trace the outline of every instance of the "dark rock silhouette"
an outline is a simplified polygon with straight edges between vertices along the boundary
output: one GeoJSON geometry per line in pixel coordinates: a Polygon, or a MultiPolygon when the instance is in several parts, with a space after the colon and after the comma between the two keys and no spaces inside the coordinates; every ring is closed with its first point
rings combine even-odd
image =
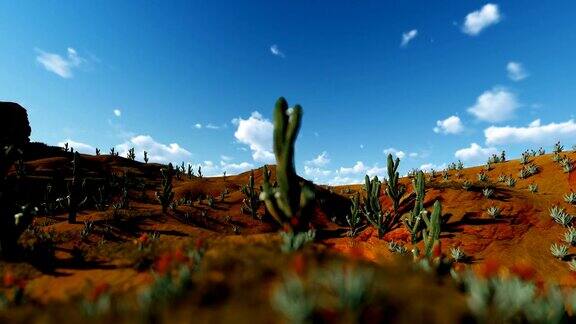
{"type": "Polygon", "coordinates": [[[22,146],[28,143],[30,140],[31,129],[29,124],[27,112],[21,105],[11,102],[0,102],[0,145],[4,146],[9,145],[22,146]]]}

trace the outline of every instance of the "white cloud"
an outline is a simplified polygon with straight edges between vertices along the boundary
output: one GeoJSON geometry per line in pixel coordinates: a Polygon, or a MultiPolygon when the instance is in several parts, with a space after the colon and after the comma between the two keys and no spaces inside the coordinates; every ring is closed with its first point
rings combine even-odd
{"type": "Polygon", "coordinates": [[[322,169],[322,168],[305,165],[304,168],[304,174],[309,177],[310,177],[314,178],[312,180],[316,182],[324,177],[328,176],[333,172],[330,170],[322,169]]]}
{"type": "Polygon", "coordinates": [[[416,29],[412,29],[414,30],[411,30],[402,34],[402,38],[400,46],[402,47],[406,47],[410,41],[414,39],[418,34],[418,32],[416,29]]]}
{"type": "Polygon", "coordinates": [[[216,130],[220,128],[220,126],[217,126],[209,123],[209,124],[206,125],[207,130],[208,129],[212,129],[216,130]]]}
{"type": "Polygon", "coordinates": [[[229,161],[233,160],[233,158],[229,156],[225,155],[222,155],[220,156],[221,160],[225,161],[229,161]]]}
{"type": "Polygon", "coordinates": [[[512,61],[507,64],[506,68],[508,75],[509,78],[514,81],[520,81],[528,77],[529,75],[528,73],[523,66],[522,63],[512,61]]]}
{"type": "Polygon", "coordinates": [[[79,142],[74,141],[70,139],[67,139],[58,143],[57,142],[57,146],[62,147],[64,147],[67,142],[69,146],[69,148],[72,148],[80,153],[87,154],[95,154],[95,147],[91,146],[91,145],[79,142]]]}
{"type": "Polygon", "coordinates": [[[313,159],[308,161],[305,161],[305,165],[309,166],[313,166],[318,167],[324,166],[330,162],[330,159],[326,151],[323,151],[323,152],[313,159]]]}
{"type": "Polygon", "coordinates": [[[165,163],[177,163],[188,160],[192,154],[177,143],[172,143],[168,145],[156,142],[150,135],[137,135],[125,142],[116,146],[117,150],[121,156],[126,156],[130,148],[134,148],[138,160],[143,160],[143,151],[147,151],[150,162],[165,163]]]}
{"type": "Polygon", "coordinates": [[[196,123],[193,127],[197,129],[200,129],[204,126],[202,124],[198,123],[196,123]]]}
{"type": "Polygon", "coordinates": [[[116,117],[121,117],[122,113],[120,109],[115,109],[114,108],[113,113],[116,117]]]}
{"type": "Polygon", "coordinates": [[[501,122],[512,118],[516,109],[520,106],[517,100],[516,95],[503,88],[494,88],[491,90],[486,91],[479,96],[474,106],[468,108],[468,112],[474,115],[477,119],[490,122],[501,122]]]}
{"type": "Polygon", "coordinates": [[[285,54],[279,49],[278,45],[274,44],[270,47],[270,49],[271,53],[276,56],[278,56],[284,58],[285,56],[285,54]]]}
{"type": "Polygon", "coordinates": [[[358,184],[363,182],[363,178],[353,178],[349,177],[335,176],[335,177],[329,180],[328,183],[330,185],[334,185],[332,186],[339,185],[358,184]]]}
{"type": "Polygon", "coordinates": [[[367,167],[362,161],[357,161],[354,166],[350,167],[340,167],[340,169],[336,172],[341,175],[355,175],[362,174],[362,175],[366,174],[371,177],[377,175],[381,177],[386,172],[386,168],[377,166],[377,164],[371,167],[367,167]]]}
{"type": "Polygon", "coordinates": [[[531,123],[526,127],[513,127],[509,126],[501,127],[492,126],[484,130],[487,145],[518,143],[535,143],[545,145],[550,145],[559,140],[565,140],[572,141],[576,136],[576,123],[571,119],[565,122],[555,123],[553,122],[548,124],[542,125],[539,118],[531,123]]]}
{"type": "Polygon", "coordinates": [[[462,28],[462,31],[467,34],[473,36],[477,35],[488,26],[496,24],[501,21],[501,17],[498,5],[494,4],[488,3],[479,10],[469,13],[465,18],[464,24],[462,28]]]}
{"type": "Polygon", "coordinates": [[[470,147],[461,149],[455,152],[455,157],[463,161],[468,162],[482,162],[484,161],[493,154],[495,154],[498,152],[496,148],[492,147],[482,147],[476,143],[471,143],[470,147]]]}
{"type": "Polygon", "coordinates": [[[73,76],[72,70],[80,66],[85,60],[79,56],[74,48],[67,48],[67,57],[63,57],[57,54],[46,52],[40,49],[36,49],[38,54],[36,57],[36,61],[42,65],[46,70],[54,73],[58,75],[63,78],[72,78],[73,76]]]}
{"type": "Polygon", "coordinates": [[[406,155],[406,153],[400,150],[398,150],[394,148],[388,148],[383,150],[383,153],[387,155],[390,154],[391,154],[401,159],[403,159],[406,155]]]}
{"type": "Polygon", "coordinates": [[[244,172],[250,170],[254,168],[254,165],[248,162],[234,163],[229,163],[225,161],[220,161],[220,165],[222,172],[225,171],[229,174],[236,174],[244,172]]]}
{"type": "Polygon", "coordinates": [[[421,165],[419,169],[423,171],[440,170],[442,170],[446,168],[446,163],[443,163],[439,165],[431,163],[427,163],[422,165],[421,165]]]}
{"type": "Polygon", "coordinates": [[[414,152],[410,152],[412,153],[409,153],[409,157],[414,158],[418,157],[419,155],[419,153],[414,152]]]}
{"type": "Polygon", "coordinates": [[[233,124],[237,125],[237,129],[234,135],[238,142],[248,145],[250,147],[254,161],[268,163],[275,163],[275,157],[272,151],[272,146],[273,124],[268,119],[263,118],[261,114],[256,111],[247,119],[238,118],[233,120],[233,124]]]}
{"type": "Polygon", "coordinates": [[[432,130],[436,133],[451,134],[456,134],[461,133],[464,129],[464,127],[462,123],[460,118],[457,116],[451,116],[443,120],[438,120],[436,123],[436,127],[432,130]]]}

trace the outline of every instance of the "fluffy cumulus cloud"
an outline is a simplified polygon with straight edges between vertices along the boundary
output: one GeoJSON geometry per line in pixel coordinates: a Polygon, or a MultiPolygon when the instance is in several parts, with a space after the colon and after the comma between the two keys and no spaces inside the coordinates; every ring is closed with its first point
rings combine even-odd
{"type": "Polygon", "coordinates": [[[252,153],[253,160],[257,162],[268,163],[275,163],[275,158],[272,149],[272,144],[273,126],[272,122],[264,118],[259,112],[253,112],[249,118],[247,119],[238,118],[233,120],[232,123],[237,126],[234,136],[239,143],[248,145],[252,153]]]}
{"type": "Polygon", "coordinates": [[[337,174],[342,175],[360,175],[364,176],[366,174],[371,177],[376,176],[383,177],[386,171],[386,167],[379,167],[377,164],[371,167],[366,166],[362,161],[358,161],[351,167],[340,167],[340,169],[336,171],[337,174]]]}
{"type": "Polygon", "coordinates": [[[503,88],[493,88],[492,90],[484,91],[477,99],[475,104],[468,108],[468,112],[475,116],[477,119],[489,122],[501,122],[509,119],[513,117],[515,111],[520,105],[517,100],[516,95],[503,88]]]}
{"type": "Polygon", "coordinates": [[[498,5],[494,4],[488,3],[478,10],[471,12],[466,15],[462,29],[463,32],[471,36],[475,36],[482,32],[484,29],[501,21],[501,16],[498,5]]]}
{"type": "Polygon", "coordinates": [[[222,171],[222,174],[225,170],[227,174],[236,174],[244,172],[250,170],[254,168],[253,164],[248,162],[234,163],[230,163],[224,160],[220,160],[220,167],[222,171]]]}
{"type": "Polygon", "coordinates": [[[126,156],[129,149],[134,148],[136,154],[137,160],[142,160],[144,151],[148,152],[149,159],[151,162],[164,163],[179,163],[179,161],[187,161],[191,157],[191,153],[176,143],[164,144],[157,142],[149,135],[137,135],[125,142],[116,146],[117,150],[121,156],[126,156]]]}
{"type": "Polygon", "coordinates": [[[70,149],[71,148],[72,148],[80,153],[89,154],[95,154],[95,147],[91,146],[91,145],[75,141],[70,139],[67,139],[58,143],[57,142],[57,146],[62,147],[64,147],[67,142],[70,149]]]}
{"type": "Polygon", "coordinates": [[[406,153],[400,150],[398,150],[394,148],[386,148],[388,149],[384,149],[383,152],[386,155],[391,154],[401,159],[403,159],[406,155],[406,153]]]}
{"type": "Polygon", "coordinates": [[[406,47],[418,34],[418,30],[416,29],[412,29],[414,30],[411,30],[402,34],[401,44],[399,45],[402,47],[406,47]]]}
{"type": "Polygon", "coordinates": [[[114,108],[113,113],[116,117],[121,117],[122,113],[120,109],[115,109],[114,108]]]}
{"type": "Polygon", "coordinates": [[[455,157],[465,162],[479,163],[484,161],[493,154],[495,154],[499,151],[494,147],[483,147],[475,143],[471,143],[470,147],[461,149],[455,152],[455,157]]]}
{"type": "Polygon", "coordinates": [[[451,134],[456,134],[461,133],[464,129],[464,127],[462,123],[460,118],[457,116],[451,116],[443,120],[438,120],[436,123],[436,127],[432,130],[436,133],[451,134]]]}
{"type": "Polygon", "coordinates": [[[54,73],[63,78],[73,78],[73,69],[77,68],[86,60],[79,56],[74,48],[68,48],[67,51],[66,56],[64,57],[58,54],[46,52],[40,49],[36,49],[38,54],[36,57],[36,61],[44,67],[48,71],[54,73]]]}
{"type": "Polygon", "coordinates": [[[522,63],[511,61],[512,62],[508,62],[506,68],[508,76],[511,80],[516,81],[520,81],[528,77],[529,75],[527,71],[525,69],[522,63]]]}
{"type": "Polygon", "coordinates": [[[284,58],[285,56],[285,55],[276,44],[274,44],[270,46],[270,51],[273,55],[284,58]]]}
{"type": "Polygon", "coordinates": [[[544,124],[541,123],[539,118],[525,127],[517,127],[507,126],[503,127],[491,126],[484,130],[484,134],[488,145],[519,143],[534,143],[544,145],[550,145],[559,140],[573,140],[576,136],[576,123],[571,119],[565,122],[544,124]]]}
{"type": "Polygon", "coordinates": [[[438,164],[431,163],[427,163],[420,166],[419,169],[423,171],[440,170],[442,170],[446,168],[446,163],[438,164]]]}
{"type": "Polygon", "coordinates": [[[308,161],[305,161],[305,165],[311,166],[320,167],[327,165],[330,161],[330,159],[327,152],[325,151],[323,151],[323,152],[313,159],[308,161]]]}

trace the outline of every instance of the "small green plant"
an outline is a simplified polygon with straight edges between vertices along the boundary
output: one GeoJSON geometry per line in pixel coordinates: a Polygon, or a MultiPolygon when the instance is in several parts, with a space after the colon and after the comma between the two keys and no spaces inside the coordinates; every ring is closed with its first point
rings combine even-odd
{"type": "Polygon", "coordinates": [[[482,191],[482,192],[484,196],[485,197],[489,199],[491,199],[494,195],[494,190],[490,188],[484,188],[482,191]]]}
{"type": "Polygon", "coordinates": [[[574,259],[568,262],[569,270],[573,272],[576,272],[576,259],[574,259]]]}
{"type": "Polygon", "coordinates": [[[561,144],[559,140],[558,142],[554,144],[553,153],[558,154],[563,152],[564,148],[561,144]]]}
{"type": "Polygon", "coordinates": [[[133,161],[136,159],[135,149],[134,148],[130,148],[128,151],[127,156],[127,158],[133,161]]]}
{"type": "Polygon", "coordinates": [[[290,253],[299,250],[305,246],[313,242],[316,234],[315,230],[311,229],[305,232],[301,232],[287,231],[289,232],[282,231],[280,232],[281,242],[281,251],[285,253],[290,253]]]}
{"type": "Polygon", "coordinates": [[[496,218],[500,217],[501,213],[501,208],[497,206],[492,206],[488,208],[486,212],[490,217],[495,219],[496,218]]]}
{"type": "Polygon", "coordinates": [[[560,260],[564,260],[568,254],[568,246],[560,244],[553,243],[550,247],[550,251],[553,256],[560,260]]]}
{"type": "Polygon", "coordinates": [[[171,203],[174,198],[174,192],[172,191],[172,187],[173,167],[172,163],[169,163],[168,168],[161,168],[162,182],[161,191],[156,193],[156,198],[160,203],[162,207],[162,211],[165,215],[171,203]]]}
{"type": "Polygon", "coordinates": [[[553,219],[556,222],[566,227],[570,226],[572,222],[573,218],[573,216],[565,212],[564,210],[565,209],[558,206],[553,206],[550,210],[550,215],[553,219]]]}
{"type": "Polygon", "coordinates": [[[388,244],[388,248],[390,252],[398,254],[404,254],[407,252],[407,248],[403,245],[398,243],[393,240],[391,240],[388,244]]]}
{"type": "Polygon", "coordinates": [[[305,287],[304,283],[300,277],[296,275],[288,275],[275,290],[272,297],[272,303],[275,309],[281,313],[290,323],[308,323],[316,306],[316,297],[305,287]]]}
{"type": "Polygon", "coordinates": [[[210,208],[214,208],[215,206],[215,202],[214,198],[210,195],[208,195],[207,198],[207,203],[210,208]]]}
{"type": "Polygon", "coordinates": [[[517,180],[511,177],[508,177],[506,181],[506,185],[509,187],[515,187],[517,180]]]}
{"type": "Polygon", "coordinates": [[[576,245],[576,228],[569,226],[564,234],[564,242],[572,246],[576,245]]]}
{"type": "Polygon", "coordinates": [[[72,178],[68,188],[69,193],[65,200],[67,201],[68,211],[68,222],[71,224],[76,222],[76,216],[79,209],[87,201],[87,197],[81,198],[83,194],[83,189],[85,183],[80,177],[80,154],[77,152],[75,152],[73,161],[72,178]]]}
{"type": "Polygon", "coordinates": [[[528,188],[531,193],[535,193],[538,192],[538,185],[536,183],[532,183],[528,185],[528,188]]]}
{"type": "Polygon", "coordinates": [[[488,177],[482,170],[481,172],[477,174],[478,181],[484,182],[488,181],[488,177]]]}
{"type": "Polygon", "coordinates": [[[575,192],[571,192],[568,194],[564,195],[564,200],[568,203],[572,204],[576,204],[576,194],[575,192]]]}
{"type": "Polygon", "coordinates": [[[351,199],[350,213],[346,215],[346,219],[350,229],[348,233],[349,236],[353,237],[357,235],[360,229],[361,221],[361,215],[360,200],[359,193],[356,193],[351,199]]]}
{"type": "Polygon", "coordinates": [[[469,191],[472,187],[472,182],[468,180],[465,180],[462,185],[462,188],[467,191],[469,191]]]}
{"type": "Polygon", "coordinates": [[[466,257],[464,252],[459,248],[461,247],[452,247],[450,250],[450,255],[451,255],[454,262],[459,262],[463,260],[466,257]]]}
{"type": "Polygon", "coordinates": [[[411,234],[411,240],[412,244],[416,243],[420,240],[421,236],[421,228],[422,222],[421,213],[425,211],[424,207],[425,189],[425,180],[424,173],[420,170],[412,181],[414,192],[416,196],[414,206],[412,210],[403,220],[406,227],[411,234]]]}
{"type": "Polygon", "coordinates": [[[364,214],[367,220],[377,229],[379,238],[382,238],[385,233],[390,227],[392,223],[392,215],[388,212],[383,212],[379,200],[381,183],[376,175],[371,181],[367,174],[365,177],[365,184],[364,188],[366,192],[366,197],[364,201],[364,214]]]}
{"type": "MultiPolygon", "coordinates": [[[[260,204],[259,195],[255,187],[254,176],[254,172],[252,169],[249,179],[248,184],[242,186],[241,191],[243,193],[244,197],[242,201],[241,211],[242,213],[247,212],[255,219],[259,219],[258,211],[260,204]]],[[[267,169],[265,165],[263,170],[265,173],[267,169]]]]}
{"type": "Polygon", "coordinates": [[[498,176],[498,180],[496,180],[500,183],[502,183],[506,182],[506,181],[508,177],[505,175],[503,174],[501,174],[498,176]]]}
{"type": "Polygon", "coordinates": [[[427,213],[422,213],[423,219],[427,227],[422,231],[424,244],[425,248],[425,254],[427,257],[431,257],[434,246],[440,243],[439,239],[441,230],[441,219],[442,209],[440,201],[436,200],[434,204],[432,213],[429,219],[427,213]]]}
{"type": "Polygon", "coordinates": [[[386,182],[386,192],[388,196],[392,199],[393,204],[394,218],[399,217],[398,212],[400,201],[406,190],[404,186],[399,183],[399,174],[398,169],[400,161],[400,158],[393,159],[392,154],[388,154],[387,161],[387,168],[388,178],[386,182]]]}

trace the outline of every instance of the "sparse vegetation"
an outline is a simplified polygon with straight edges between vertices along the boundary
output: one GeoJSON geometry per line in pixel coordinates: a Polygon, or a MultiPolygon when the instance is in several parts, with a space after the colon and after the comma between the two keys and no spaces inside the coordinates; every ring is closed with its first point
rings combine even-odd
{"type": "Polygon", "coordinates": [[[465,253],[459,248],[461,247],[452,247],[450,250],[450,254],[454,262],[458,262],[462,261],[465,257],[465,253]]]}
{"type": "Polygon", "coordinates": [[[553,243],[550,247],[550,251],[552,255],[556,258],[560,260],[564,260],[568,254],[568,246],[560,244],[553,243]]]}
{"type": "Polygon", "coordinates": [[[173,168],[172,164],[170,163],[167,168],[161,169],[162,180],[162,184],[161,191],[156,193],[156,198],[160,203],[162,207],[162,211],[165,215],[168,209],[174,198],[174,194],[172,186],[173,168]]]}
{"type": "Polygon", "coordinates": [[[486,211],[486,212],[490,217],[495,219],[496,218],[500,217],[501,213],[501,208],[497,206],[490,206],[486,211]]]}

